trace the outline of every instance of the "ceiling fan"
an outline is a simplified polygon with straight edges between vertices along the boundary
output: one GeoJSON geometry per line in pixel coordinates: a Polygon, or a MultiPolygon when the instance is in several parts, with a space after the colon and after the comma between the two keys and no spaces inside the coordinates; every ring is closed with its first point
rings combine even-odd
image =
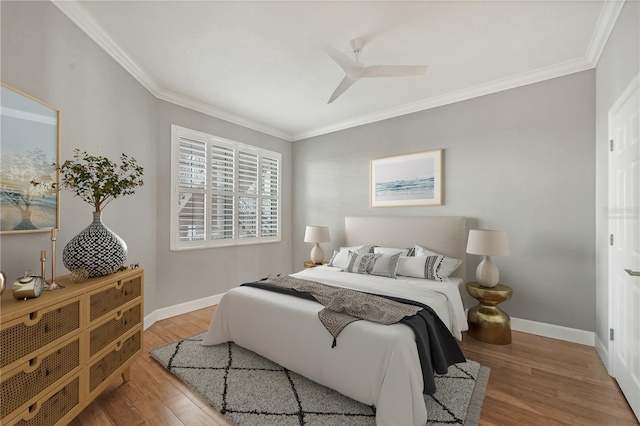
{"type": "Polygon", "coordinates": [[[355,60],[334,48],[324,43],[318,42],[319,47],[339,65],[344,71],[347,74],[337,87],[327,103],[331,103],[361,78],[370,77],[395,77],[416,76],[425,74],[428,67],[425,65],[383,65],[365,66],[358,61],[358,55],[364,45],[364,41],[360,38],[356,38],[350,41],[350,44],[355,56],[355,60]]]}

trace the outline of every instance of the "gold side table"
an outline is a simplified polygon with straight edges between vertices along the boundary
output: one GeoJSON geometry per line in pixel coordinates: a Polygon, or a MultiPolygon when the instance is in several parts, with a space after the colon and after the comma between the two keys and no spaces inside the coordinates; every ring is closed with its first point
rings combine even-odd
{"type": "Polygon", "coordinates": [[[499,284],[493,288],[483,287],[477,282],[468,282],[466,285],[467,292],[481,303],[471,308],[468,312],[468,322],[469,326],[468,335],[481,341],[488,343],[502,345],[510,344],[512,342],[510,320],[510,316],[500,309],[497,305],[510,299],[514,290],[510,286],[499,284]]]}
{"type": "Polygon", "coordinates": [[[315,267],[324,265],[328,263],[327,261],[323,261],[322,264],[317,264],[310,260],[304,262],[304,267],[305,269],[310,268],[315,268],[315,267]]]}

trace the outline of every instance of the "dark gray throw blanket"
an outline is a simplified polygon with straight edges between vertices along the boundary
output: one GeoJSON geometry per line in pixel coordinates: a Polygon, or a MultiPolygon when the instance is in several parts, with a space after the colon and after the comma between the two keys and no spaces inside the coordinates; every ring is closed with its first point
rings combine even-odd
{"type": "MultiPolygon", "coordinates": [[[[423,392],[430,395],[436,392],[434,373],[445,374],[449,366],[466,360],[454,338],[444,324],[430,307],[415,301],[388,296],[377,295],[361,292],[357,292],[373,297],[419,308],[412,314],[404,316],[397,321],[410,327],[414,332],[416,339],[416,343],[422,371],[424,386],[423,392]]],[[[242,285],[280,293],[309,300],[313,300],[323,304],[310,293],[292,288],[293,281],[276,279],[275,283],[268,278],[252,283],[247,283],[242,285]],[[284,281],[289,281],[289,284],[280,284],[284,281]]],[[[340,319],[338,328],[342,328],[352,321],[348,318],[340,319]]],[[[355,312],[372,308],[353,308],[355,312]]],[[[335,288],[319,283],[313,283],[326,287],[335,288]]],[[[307,283],[298,283],[303,288],[307,283]]],[[[311,282],[306,280],[298,280],[303,281],[311,282]]],[[[411,308],[410,312],[415,309],[411,308]]]]}

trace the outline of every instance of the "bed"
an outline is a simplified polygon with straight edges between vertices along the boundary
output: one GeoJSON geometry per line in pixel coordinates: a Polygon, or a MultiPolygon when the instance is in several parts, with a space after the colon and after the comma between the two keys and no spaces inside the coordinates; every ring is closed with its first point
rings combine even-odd
{"type": "MultiPolygon", "coordinates": [[[[332,348],[332,337],[318,320],[318,312],[324,307],[316,302],[250,287],[238,287],[227,292],[218,305],[202,344],[211,345],[232,341],[316,382],[333,389],[359,402],[376,406],[376,422],[380,425],[421,425],[427,422],[427,414],[422,392],[424,384],[413,330],[404,324],[382,325],[366,321],[358,321],[350,324],[338,335],[336,347],[332,348]]],[[[388,295],[414,300],[431,306],[455,338],[460,338],[467,325],[460,294],[464,281],[464,262],[445,282],[431,281],[399,276],[395,279],[340,272],[338,268],[326,266],[308,269],[292,275],[300,278],[377,294],[388,295]]],[[[416,244],[450,257],[465,260],[466,222],[464,217],[379,217],[345,217],[345,246],[356,246],[370,244],[387,247],[410,247],[416,244]]]]}

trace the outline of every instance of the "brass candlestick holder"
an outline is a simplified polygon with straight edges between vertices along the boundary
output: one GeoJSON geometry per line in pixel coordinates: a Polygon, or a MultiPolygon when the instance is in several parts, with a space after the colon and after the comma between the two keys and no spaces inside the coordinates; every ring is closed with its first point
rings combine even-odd
{"type": "Polygon", "coordinates": [[[44,250],[40,252],[41,271],[41,275],[42,280],[46,282],[45,270],[46,262],[46,250],[45,252],[44,250]]]}
{"type": "Polygon", "coordinates": [[[64,288],[65,287],[60,285],[55,282],[56,276],[55,270],[56,260],[56,247],[57,231],[55,228],[51,230],[52,253],[51,257],[52,263],[52,276],[50,284],[47,286],[46,290],[55,290],[64,288]]]}

